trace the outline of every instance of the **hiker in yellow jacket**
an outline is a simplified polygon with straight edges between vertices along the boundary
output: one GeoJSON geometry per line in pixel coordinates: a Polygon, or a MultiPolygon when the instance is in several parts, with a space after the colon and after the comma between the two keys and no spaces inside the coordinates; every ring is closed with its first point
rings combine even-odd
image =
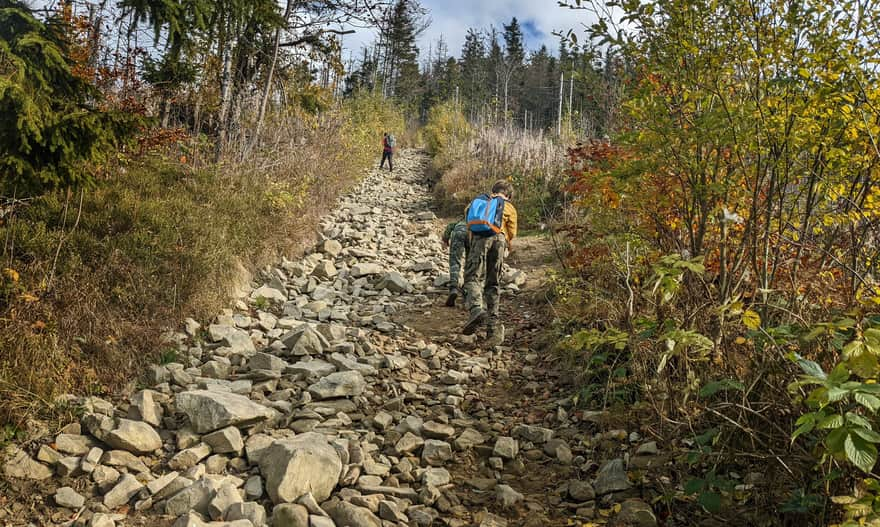
{"type": "Polygon", "coordinates": [[[487,323],[487,344],[491,346],[501,345],[504,340],[504,327],[499,320],[500,282],[505,254],[517,234],[517,211],[510,201],[513,196],[513,186],[503,179],[494,183],[490,196],[481,195],[471,203],[466,211],[466,216],[472,218],[471,209],[491,202],[497,198],[502,198],[495,205],[503,210],[496,210],[493,217],[470,219],[469,226],[471,237],[465,268],[464,286],[465,304],[469,312],[470,316],[462,331],[466,335],[474,334],[482,324],[487,323]]]}

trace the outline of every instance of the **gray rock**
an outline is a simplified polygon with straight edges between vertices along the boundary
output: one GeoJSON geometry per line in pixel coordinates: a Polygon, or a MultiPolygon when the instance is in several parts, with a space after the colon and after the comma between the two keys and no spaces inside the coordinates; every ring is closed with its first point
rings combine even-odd
{"type": "Polygon", "coordinates": [[[324,349],[324,343],[320,335],[308,325],[304,325],[285,334],[281,339],[282,342],[292,355],[296,356],[313,355],[319,355],[323,353],[324,349]]]}
{"type": "Polygon", "coordinates": [[[382,523],[380,519],[373,514],[368,508],[361,507],[345,502],[339,502],[327,511],[337,526],[354,527],[382,527],[382,523]]]}
{"type": "Polygon", "coordinates": [[[497,485],[496,490],[496,496],[503,507],[508,508],[512,507],[524,499],[523,495],[507,485],[497,485]]]}
{"type": "Polygon", "coordinates": [[[191,485],[181,490],[166,500],[165,508],[165,514],[173,516],[178,516],[193,511],[204,515],[208,515],[208,510],[212,497],[218,488],[218,484],[214,480],[200,479],[191,485]]]}
{"type": "Polygon", "coordinates": [[[595,492],[592,486],[589,482],[577,480],[573,480],[569,482],[568,488],[568,492],[572,499],[577,502],[584,502],[592,500],[595,498],[595,492]]]}
{"type": "Polygon", "coordinates": [[[636,456],[647,455],[654,455],[658,454],[659,450],[656,441],[651,441],[643,444],[638,447],[636,451],[636,456]]]}
{"type": "Polygon", "coordinates": [[[125,504],[139,492],[144,487],[132,474],[123,474],[113,488],[108,493],[104,495],[103,503],[107,508],[112,510],[125,504]]]}
{"type": "Polygon", "coordinates": [[[161,405],[157,400],[160,395],[159,393],[151,390],[141,390],[133,395],[130,401],[131,405],[129,412],[131,418],[137,420],[143,421],[155,427],[161,426],[163,414],[163,409],[161,405]]]}
{"type": "Polygon", "coordinates": [[[434,421],[429,421],[424,424],[422,428],[424,436],[433,439],[447,439],[455,434],[455,430],[452,426],[434,421]]]}
{"type": "Polygon", "coordinates": [[[214,520],[219,520],[223,518],[227,510],[234,504],[238,504],[243,502],[242,498],[235,487],[230,484],[223,484],[217,491],[211,499],[208,505],[208,515],[214,520]]]}
{"type": "Polygon", "coordinates": [[[422,450],[422,459],[424,463],[434,466],[440,466],[452,458],[452,449],[450,444],[439,440],[430,439],[426,440],[422,450]]]}
{"type": "Polygon", "coordinates": [[[383,268],[380,264],[374,263],[358,263],[352,267],[350,272],[353,277],[358,278],[365,276],[381,274],[383,272],[383,268]]]}
{"type": "Polygon", "coordinates": [[[363,377],[359,372],[353,371],[347,371],[343,372],[337,372],[324,377],[317,382],[308,387],[308,391],[317,399],[322,399],[340,397],[352,397],[361,395],[366,387],[366,383],[363,377]]]}
{"type": "Polygon", "coordinates": [[[224,516],[224,520],[230,521],[241,520],[247,520],[257,527],[261,527],[266,525],[266,512],[263,506],[254,502],[233,503],[227,510],[224,516]]]}
{"type": "Polygon", "coordinates": [[[287,299],[287,295],[286,293],[268,285],[264,285],[252,292],[250,296],[251,300],[257,300],[261,298],[274,303],[284,303],[287,299]]]}
{"type": "Polygon", "coordinates": [[[299,435],[289,440],[276,441],[261,455],[260,462],[261,471],[266,480],[267,491],[274,503],[291,502],[308,492],[312,493],[319,502],[327,499],[338,482],[343,467],[340,457],[323,435],[311,432],[299,435]]]}
{"type": "Polygon", "coordinates": [[[211,447],[205,443],[200,443],[192,447],[183,450],[179,452],[170,459],[168,463],[169,467],[175,470],[185,470],[192,467],[211,454],[211,447]]]}
{"type": "Polygon", "coordinates": [[[466,450],[475,446],[483,444],[485,441],[485,437],[478,431],[472,428],[467,428],[453,442],[457,450],[466,450]]]}
{"type": "Polygon", "coordinates": [[[332,261],[324,260],[319,262],[313,271],[312,275],[320,279],[332,279],[338,275],[338,271],[332,261]]]}
{"type": "Polygon", "coordinates": [[[205,390],[196,390],[177,394],[176,403],[178,410],[186,414],[196,432],[205,433],[232,425],[244,427],[272,418],[276,415],[274,411],[252,401],[246,397],[230,393],[217,392],[205,390]]]}
{"type": "Polygon", "coordinates": [[[305,507],[301,505],[289,503],[285,503],[274,506],[272,514],[272,527],[309,527],[309,514],[305,507]]]}
{"type": "Polygon", "coordinates": [[[267,353],[257,352],[248,360],[248,368],[252,370],[259,370],[282,371],[287,367],[287,363],[278,357],[267,353]]]}
{"type": "Polygon", "coordinates": [[[655,527],[658,523],[656,518],[650,506],[639,499],[627,499],[621,504],[621,508],[616,518],[617,522],[623,525],[638,527],[655,527]]]}
{"type": "Polygon", "coordinates": [[[517,456],[519,449],[518,442],[511,437],[503,436],[499,436],[497,439],[493,449],[493,454],[504,459],[513,459],[517,456]]]}
{"type": "Polygon", "coordinates": [[[5,475],[9,477],[24,479],[42,480],[51,477],[53,473],[51,469],[33,459],[23,450],[14,445],[7,446],[5,454],[6,458],[3,467],[5,475]]]}
{"type": "Polygon", "coordinates": [[[155,495],[164,489],[176,479],[179,477],[179,473],[175,471],[164,475],[147,483],[147,488],[152,495],[155,495]]]}
{"type": "Polygon", "coordinates": [[[449,484],[451,480],[451,475],[445,468],[428,468],[422,473],[421,480],[423,485],[438,487],[449,484]]]}
{"type": "Polygon", "coordinates": [[[123,450],[139,454],[145,454],[150,453],[162,447],[162,441],[159,435],[151,425],[145,422],[126,419],[120,419],[117,427],[108,433],[104,440],[107,444],[116,449],[123,450]]]}
{"type": "Polygon", "coordinates": [[[593,487],[597,496],[601,496],[613,492],[627,490],[631,486],[626,472],[624,468],[623,460],[618,458],[604,463],[599,470],[595,481],[593,487]]]}
{"type": "Polygon", "coordinates": [[[109,514],[101,513],[95,513],[89,521],[88,526],[91,527],[117,527],[113,516],[109,514]]]}
{"type": "Polygon", "coordinates": [[[248,333],[231,325],[225,325],[213,324],[209,326],[209,336],[212,341],[221,343],[224,346],[230,348],[232,353],[247,355],[251,355],[257,351],[248,333]]]}
{"type": "Polygon", "coordinates": [[[258,475],[249,477],[244,487],[246,498],[253,499],[258,499],[262,497],[263,493],[263,482],[262,477],[258,475]]]}
{"type": "Polygon", "coordinates": [[[395,452],[399,455],[404,455],[412,453],[425,444],[424,439],[410,432],[406,432],[402,438],[395,444],[395,452]]]}
{"type": "Polygon", "coordinates": [[[89,437],[81,435],[61,433],[55,437],[55,449],[59,452],[70,455],[77,456],[83,456],[88,453],[91,448],[94,447],[94,443],[89,437]]]}
{"type": "Polygon", "coordinates": [[[512,433],[513,437],[537,444],[542,444],[547,442],[553,437],[554,431],[550,429],[536,426],[524,425],[519,425],[513,429],[512,433]]]}
{"type": "Polygon", "coordinates": [[[241,451],[244,447],[244,443],[239,429],[233,426],[229,426],[206,435],[202,438],[205,443],[209,445],[212,451],[216,453],[236,453],[241,451]]]}
{"type": "Polygon", "coordinates": [[[335,372],[336,372],[336,366],[319,359],[314,359],[310,360],[300,361],[292,365],[288,366],[285,370],[288,373],[304,375],[306,378],[315,377],[323,377],[335,372]]]}
{"type": "Polygon", "coordinates": [[[60,506],[72,509],[78,509],[83,506],[85,502],[85,498],[70,487],[62,487],[57,490],[54,496],[55,503],[60,506]]]}
{"type": "Polygon", "coordinates": [[[412,286],[403,276],[396,272],[390,272],[385,274],[381,280],[376,284],[375,288],[378,290],[386,289],[393,293],[403,293],[411,290],[412,286]]]}

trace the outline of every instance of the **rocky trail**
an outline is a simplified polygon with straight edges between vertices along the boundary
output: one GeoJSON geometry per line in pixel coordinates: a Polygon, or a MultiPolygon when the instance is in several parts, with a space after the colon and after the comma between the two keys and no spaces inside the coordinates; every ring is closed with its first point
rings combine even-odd
{"type": "Polygon", "coordinates": [[[321,223],[321,241],[313,253],[264,271],[246,296],[208,323],[187,320],[184,329],[169,336],[178,353],[171,363],[151,366],[140,389],[122,401],[69,397],[67,402],[81,409],[81,418],[47,437],[7,448],[0,485],[0,525],[20,525],[302,527],[657,525],[649,504],[654,494],[637,475],[662,462],[663,452],[636,432],[604,426],[603,414],[574,407],[569,374],[536,343],[549,317],[546,303],[534,292],[543,280],[550,252],[546,239],[526,238],[516,243],[502,301],[508,337],[503,346],[486,350],[479,335],[467,337],[458,334],[466,316],[462,308],[444,307],[446,254],[439,238],[442,222],[435,217],[424,175],[425,158],[417,152],[403,152],[393,174],[375,171],[321,223]]]}

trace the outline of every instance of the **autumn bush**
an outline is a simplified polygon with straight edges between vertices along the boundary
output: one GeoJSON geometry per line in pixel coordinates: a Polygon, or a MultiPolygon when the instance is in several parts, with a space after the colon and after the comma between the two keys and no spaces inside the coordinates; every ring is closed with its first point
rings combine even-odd
{"type": "Polygon", "coordinates": [[[677,468],[686,485],[667,499],[667,508],[709,511],[745,524],[874,524],[880,520],[879,485],[873,475],[879,442],[878,336],[877,229],[880,225],[877,135],[880,130],[876,71],[870,66],[880,54],[877,11],[852,2],[722,2],[659,1],[624,5],[627,31],[606,21],[593,27],[591,35],[612,47],[628,65],[623,132],[609,141],[592,142],[570,150],[572,208],[565,222],[573,273],[559,286],[570,299],[560,348],[587,380],[580,400],[586,405],[625,403],[628,408],[648,408],[657,418],[654,430],[683,452],[677,468]],[[736,478],[749,471],[762,474],[747,485],[736,478]]]}
{"type": "Polygon", "coordinates": [[[453,103],[446,103],[432,108],[422,134],[428,152],[432,154],[432,167],[436,174],[435,196],[440,207],[448,213],[460,213],[474,196],[489,190],[493,182],[499,179],[506,179],[514,183],[516,204],[522,224],[528,228],[536,228],[559,210],[565,173],[565,149],[539,132],[532,133],[510,127],[498,126],[471,126],[453,103]]]}
{"type": "Polygon", "coordinates": [[[236,287],[247,284],[248,272],[286,255],[291,256],[311,242],[318,217],[375,162],[382,129],[403,129],[401,114],[379,97],[364,95],[318,115],[294,110],[269,116],[257,146],[241,143],[241,151],[233,147],[220,164],[193,164],[194,159],[211,158],[212,145],[205,139],[181,137],[151,148],[142,158],[118,160],[112,167],[105,167],[97,186],[79,191],[53,191],[4,207],[0,235],[4,242],[0,289],[0,422],[21,427],[28,418],[51,411],[53,398],[63,392],[106,394],[137,378],[140,364],[157,360],[164,350],[160,333],[176,326],[186,316],[207,319],[229,300],[236,287]]]}

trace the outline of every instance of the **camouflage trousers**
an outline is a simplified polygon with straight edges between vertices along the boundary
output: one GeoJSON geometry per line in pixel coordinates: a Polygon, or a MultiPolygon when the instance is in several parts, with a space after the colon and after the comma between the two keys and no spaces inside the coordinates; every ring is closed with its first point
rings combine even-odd
{"type": "Polygon", "coordinates": [[[488,314],[488,324],[490,328],[495,327],[498,323],[500,296],[500,284],[503,262],[507,246],[507,240],[501,233],[490,237],[482,237],[474,236],[471,241],[465,268],[465,281],[464,285],[465,305],[472,316],[484,308],[488,314]]]}
{"type": "Polygon", "coordinates": [[[449,287],[450,293],[459,293],[462,285],[462,272],[469,250],[469,237],[466,225],[462,228],[456,228],[451,234],[449,241],[449,272],[450,276],[449,283],[449,287]]]}

